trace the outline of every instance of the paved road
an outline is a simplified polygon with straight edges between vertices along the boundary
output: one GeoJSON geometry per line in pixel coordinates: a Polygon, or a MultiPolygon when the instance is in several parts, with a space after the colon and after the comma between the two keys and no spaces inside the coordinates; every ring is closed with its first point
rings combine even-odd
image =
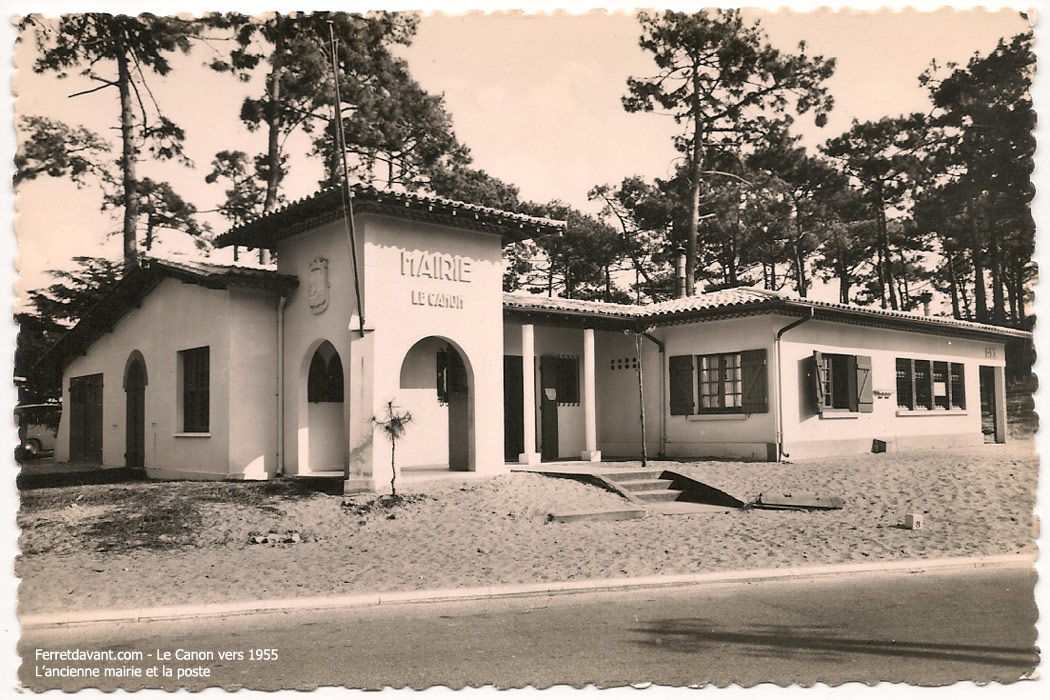
{"type": "Polygon", "coordinates": [[[378,607],[324,613],[270,614],[208,621],[136,624],[101,629],[93,627],[31,632],[21,643],[21,681],[31,689],[190,687],[310,688],[328,685],[359,687],[497,684],[502,687],[567,683],[612,686],[651,681],[662,685],[786,683],[902,681],[926,685],[965,680],[1014,680],[1036,665],[1034,574],[1018,571],[966,573],[860,577],[482,601],[378,607]],[[93,664],[36,660],[37,650],[67,649],[136,651],[152,654],[131,667],[167,666],[172,671],[207,668],[210,678],[59,679],[36,677],[44,666],[86,668],[93,664]],[[178,649],[194,652],[242,651],[246,660],[174,660],[178,649]],[[250,661],[252,648],[276,648],[279,659],[250,661]],[[172,660],[159,662],[157,654],[172,653],[172,660]]]}

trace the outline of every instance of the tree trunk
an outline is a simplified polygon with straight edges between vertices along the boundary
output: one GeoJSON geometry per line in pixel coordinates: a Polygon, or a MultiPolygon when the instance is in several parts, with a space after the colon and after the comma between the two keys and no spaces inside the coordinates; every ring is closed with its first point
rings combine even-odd
{"type": "Polygon", "coordinates": [[[801,245],[804,238],[804,233],[799,222],[799,213],[796,206],[796,235],[792,240],[792,250],[796,272],[796,288],[801,298],[806,298],[808,290],[808,281],[806,277],[801,245]]]}
{"type": "Polygon", "coordinates": [[[954,252],[948,251],[945,257],[947,268],[953,318],[960,319],[962,318],[960,309],[958,283],[956,278],[955,265],[955,257],[954,252]]]}
{"type": "Polygon", "coordinates": [[[997,235],[989,235],[989,252],[992,281],[992,321],[999,325],[1005,321],[1005,303],[1003,291],[1004,284],[1002,272],[1003,267],[997,235]]]}
{"type": "Polygon", "coordinates": [[[965,276],[959,278],[959,282],[958,286],[962,304],[963,319],[970,321],[974,318],[967,288],[967,280],[965,276]]]}
{"type": "Polygon", "coordinates": [[[266,117],[268,132],[267,155],[267,165],[268,169],[263,214],[271,213],[276,206],[281,175],[280,148],[281,108],[281,80],[283,69],[283,56],[285,49],[285,19],[278,15],[276,19],[276,27],[270,74],[268,78],[268,100],[266,117]]]}
{"type": "Polygon", "coordinates": [[[122,153],[121,160],[124,212],[122,233],[123,241],[123,253],[125,273],[137,265],[138,252],[137,245],[137,223],[139,207],[137,192],[136,166],[137,160],[137,149],[134,142],[134,120],[131,90],[131,79],[127,56],[120,53],[117,57],[118,75],[118,88],[120,97],[122,153]]]}
{"type": "Polygon", "coordinates": [[[700,209],[701,178],[703,155],[703,137],[701,120],[699,75],[692,75],[693,90],[692,95],[693,136],[690,181],[690,215],[687,232],[686,259],[686,296],[693,296],[695,292],[695,278],[698,254],[698,236],[700,209]]]}
{"type": "MultiPolygon", "coordinates": [[[[884,272],[881,276],[881,284],[885,285],[891,309],[898,310],[899,306],[892,268],[892,259],[888,237],[887,224],[885,214],[885,206],[882,199],[881,192],[879,192],[876,216],[878,235],[878,246],[881,250],[879,255],[884,272]]],[[[882,306],[885,308],[885,301],[882,306]]]]}
{"type": "Polygon", "coordinates": [[[1025,292],[1024,281],[1025,263],[1017,259],[1014,263],[1015,272],[1013,283],[1015,286],[1015,292],[1017,300],[1017,314],[1016,319],[1019,324],[1026,319],[1025,302],[1025,292]]]}
{"type": "Polygon", "coordinates": [[[880,305],[882,309],[887,309],[887,300],[885,290],[885,280],[883,260],[883,253],[881,245],[876,244],[876,269],[877,277],[880,293],[880,305]]]}
{"type": "Polygon", "coordinates": [[[839,284],[839,300],[841,304],[849,304],[849,292],[851,284],[850,274],[845,265],[841,265],[838,270],[839,284]]]}
{"type": "Polygon", "coordinates": [[[907,267],[907,263],[903,249],[898,251],[902,267],[901,270],[900,282],[902,286],[901,293],[901,309],[906,310],[911,310],[912,306],[911,296],[908,282],[907,267]]]}
{"type": "Polygon", "coordinates": [[[391,440],[391,461],[392,473],[391,482],[392,496],[396,496],[396,468],[395,461],[396,439],[392,437],[391,440]]]}
{"type": "Polygon", "coordinates": [[[1013,281],[1012,276],[1012,266],[1003,265],[1004,282],[1009,306],[1009,319],[1015,323],[1018,321],[1016,286],[1013,281]]]}
{"type": "Polygon", "coordinates": [[[984,262],[981,242],[977,227],[977,222],[972,202],[967,207],[971,238],[970,244],[971,250],[971,258],[974,270],[974,287],[975,319],[980,322],[986,321],[988,316],[984,269],[984,262]]]}
{"type": "MultiPolygon", "coordinates": [[[[697,265],[699,218],[700,214],[700,196],[701,184],[700,177],[701,165],[698,160],[700,156],[697,152],[694,156],[691,179],[690,204],[690,218],[687,233],[686,258],[686,296],[693,296],[695,292],[695,273],[697,265]]],[[[698,147],[693,150],[698,151],[698,147]]]]}

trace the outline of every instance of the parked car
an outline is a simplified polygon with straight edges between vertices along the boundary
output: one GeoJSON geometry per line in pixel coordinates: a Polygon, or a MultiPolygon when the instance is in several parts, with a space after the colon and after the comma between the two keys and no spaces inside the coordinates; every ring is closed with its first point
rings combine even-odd
{"type": "Polygon", "coordinates": [[[23,404],[15,407],[14,415],[18,428],[20,443],[15,449],[15,459],[19,462],[25,462],[39,457],[53,454],[61,412],[61,403],[23,404]]]}

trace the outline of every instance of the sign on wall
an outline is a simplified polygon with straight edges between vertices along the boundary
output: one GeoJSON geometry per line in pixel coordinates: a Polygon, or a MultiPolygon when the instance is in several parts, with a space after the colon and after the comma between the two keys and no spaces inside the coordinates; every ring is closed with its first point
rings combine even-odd
{"type": "MultiPolygon", "coordinates": [[[[472,282],[473,263],[471,259],[462,256],[424,251],[401,251],[400,268],[402,276],[421,280],[433,280],[468,284],[472,282]]],[[[459,294],[434,291],[421,287],[410,290],[410,300],[412,305],[439,308],[464,309],[464,297],[459,294]]]]}

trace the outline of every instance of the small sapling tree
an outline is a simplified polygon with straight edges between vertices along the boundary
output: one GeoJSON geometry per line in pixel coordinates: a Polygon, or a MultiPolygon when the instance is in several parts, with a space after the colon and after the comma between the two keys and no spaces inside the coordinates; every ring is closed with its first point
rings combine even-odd
{"type": "Polygon", "coordinates": [[[406,426],[412,419],[411,413],[407,411],[401,412],[394,404],[393,400],[388,400],[386,407],[386,416],[382,419],[373,415],[372,421],[375,427],[381,430],[391,442],[391,463],[392,471],[391,482],[392,496],[396,498],[396,477],[397,473],[395,460],[396,450],[396,442],[405,435],[406,426]]]}

